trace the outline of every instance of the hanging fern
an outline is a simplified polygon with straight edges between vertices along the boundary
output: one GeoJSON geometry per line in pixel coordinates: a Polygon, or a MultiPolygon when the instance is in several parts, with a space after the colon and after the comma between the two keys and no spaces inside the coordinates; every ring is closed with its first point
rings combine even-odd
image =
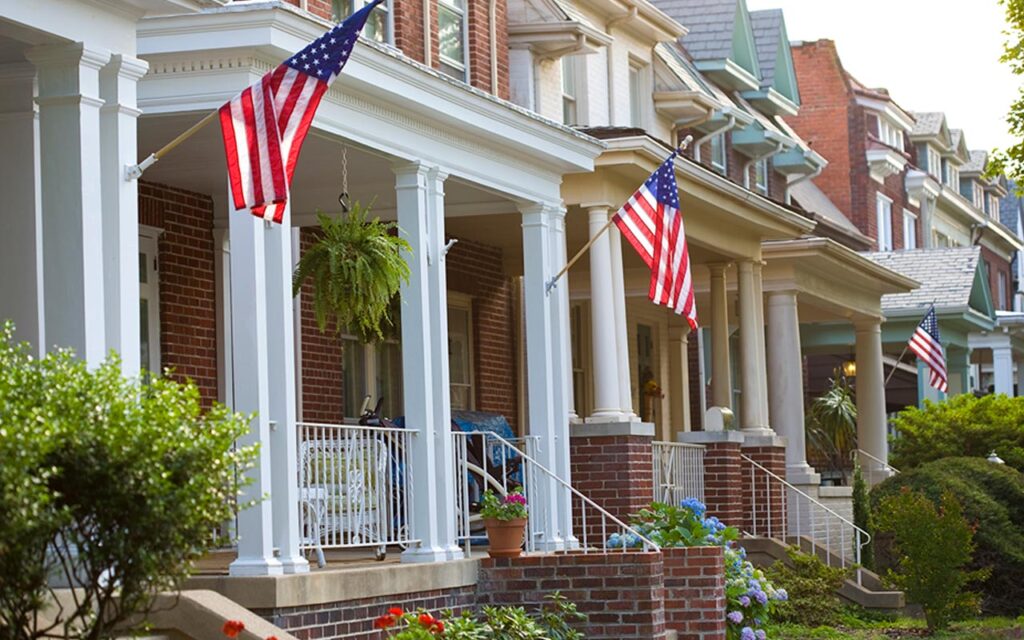
{"type": "Polygon", "coordinates": [[[325,333],[333,319],[337,330],[347,330],[366,343],[382,339],[395,327],[396,313],[395,304],[401,283],[408,281],[410,270],[402,255],[402,251],[412,251],[408,242],[394,234],[396,224],[381,222],[378,217],[368,221],[369,206],[363,207],[356,201],[348,214],[334,217],[318,212],[321,235],[300,259],[293,277],[293,290],[296,296],[305,282],[311,281],[313,310],[320,330],[325,333]]]}

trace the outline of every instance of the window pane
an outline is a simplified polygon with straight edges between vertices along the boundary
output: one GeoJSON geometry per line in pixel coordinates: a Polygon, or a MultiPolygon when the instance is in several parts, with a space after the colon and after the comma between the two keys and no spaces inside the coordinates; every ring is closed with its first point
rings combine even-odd
{"type": "Polygon", "coordinates": [[[352,0],[332,0],[332,20],[336,22],[340,22],[351,15],[352,11],[352,0]]]}
{"type": "Polygon", "coordinates": [[[655,397],[654,388],[658,386],[654,373],[653,340],[653,330],[649,325],[637,325],[637,369],[639,383],[638,400],[641,420],[646,422],[654,420],[655,404],[655,397]]]}
{"type": "Polygon", "coordinates": [[[382,412],[384,417],[393,418],[403,413],[403,387],[401,349],[399,343],[389,342],[376,344],[376,385],[378,397],[383,399],[382,412]]]}
{"type": "Polygon", "coordinates": [[[388,21],[386,5],[380,5],[369,16],[365,25],[362,33],[367,37],[378,42],[385,43],[389,43],[388,32],[388,21]]]}
{"type": "Polygon", "coordinates": [[[449,339],[450,380],[454,384],[470,384],[469,321],[469,315],[466,309],[450,308],[448,313],[449,339]]]}
{"type": "Polygon", "coordinates": [[[641,81],[639,69],[631,66],[629,72],[629,77],[630,105],[631,111],[630,115],[631,121],[631,125],[635,127],[642,127],[641,110],[641,90],[640,83],[641,81]]]}
{"type": "Polygon", "coordinates": [[[342,370],[343,384],[343,408],[344,416],[350,418],[357,418],[365,396],[369,393],[366,378],[366,368],[365,347],[357,341],[352,339],[342,339],[343,355],[343,366],[342,370]]]}
{"type": "Polygon", "coordinates": [[[451,9],[441,4],[438,9],[440,51],[441,57],[461,67],[465,65],[463,39],[463,15],[459,12],[451,9]]]}

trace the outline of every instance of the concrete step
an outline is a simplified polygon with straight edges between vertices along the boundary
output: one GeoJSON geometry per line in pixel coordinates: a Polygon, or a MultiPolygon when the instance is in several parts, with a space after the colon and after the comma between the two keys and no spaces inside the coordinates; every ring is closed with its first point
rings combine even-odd
{"type": "MultiPolygon", "coordinates": [[[[859,584],[857,579],[847,579],[839,590],[837,595],[848,602],[870,609],[894,612],[905,610],[906,604],[904,592],[887,590],[877,575],[866,569],[855,569],[859,575],[859,584]]],[[[826,563],[831,559],[834,566],[841,564],[838,558],[824,549],[809,538],[792,539],[789,545],[776,538],[742,538],[739,544],[747,550],[747,557],[756,566],[764,568],[779,560],[791,566],[791,560],[787,552],[788,546],[798,546],[805,552],[814,553],[826,563]]]]}

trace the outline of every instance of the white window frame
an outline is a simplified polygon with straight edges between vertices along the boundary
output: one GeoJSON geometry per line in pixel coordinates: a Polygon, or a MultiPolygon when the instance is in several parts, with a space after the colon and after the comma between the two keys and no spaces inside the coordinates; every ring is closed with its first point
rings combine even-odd
{"type": "Polygon", "coordinates": [[[769,195],[769,183],[770,181],[769,158],[763,158],[756,162],[754,166],[755,179],[754,182],[755,191],[765,196],[769,195]]]}
{"type": "MultiPolygon", "coordinates": [[[[331,0],[333,19],[337,22],[341,21],[365,6],[370,0],[331,0]],[[342,14],[341,7],[347,7],[347,13],[342,14]]],[[[386,0],[375,9],[375,11],[384,11],[386,15],[385,25],[386,33],[383,41],[377,41],[389,45],[394,46],[394,13],[392,9],[393,0],[386,0]]]]}
{"type": "Polygon", "coordinates": [[[710,146],[710,150],[709,157],[712,168],[723,175],[727,175],[728,169],[728,157],[725,133],[719,133],[711,138],[709,142],[710,146]],[[716,158],[716,149],[720,151],[721,157],[720,163],[716,158]]]}
{"type": "Polygon", "coordinates": [[[646,85],[645,78],[645,67],[640,63],[631,59],[629,62],[628,76],[628,85],[630,112],[630,126],[638,128],[645,128],[646,120],[644,110],[645,101],[643,100],[646,85]]]}
{"type": "Polygon", "coordinates": [[[468,22],[468,11],[465,5],[467,0],[462,0],[464,7],[459,7],[456,3],[460,0],[437,0],[437,25],[440,33],[440,17],[442,11],[448,11],[460,17],[461,25],[463,60],[459,61],[448,57],[439,51],[439,56],[442,72],[468,83],[470,79],[469,71],[470,67],[470,55],[468,33],[469,29],[468,22]]]}
{"type": "Polygon", "coordinates": [[[581,112],[580,89],[580,69],[579,61],[577,56],[566,55],[561,58],[562,115],[563,125],[582,124],[580,117],[581,112]]]}
{"type": "Polygon", "coordinates": [[[942,182],[947,186],[958,191],[959,191],[959,168],[951,161],[947,158],[944,163],[943,179],[942,182]]]}
{"type": "Polygon", "coordinates": [[[999,271],[997,276],[998,292],[997,298],[998,302],[998,308],[1001,310],[1007,310],[1007,299],[1008,281],[1006,272],[1002,271],[999,271]]]}
{"type": "Polygon", "coordinates": [[[159,255],[159,237],[162,233],[161,229],[139,224],[139,270],[145,269],[147,274],[146,283],[139,282],[140,307],[142,299],[147,301],[147,328],[149,343],[149,362],[142,362],[140,352],[140,370],[160,375],[162,367],[160,323],[159,255]],[[143,264],[141,260],[144,253],[148,258],[143,264]]]}
{"type": "Polygon", "coordinates": [[[904,148],[902,130],[882,116],[878,116],[879,139],[886,144],[897,149],[902,152],[904,148]]]}
{"type": "Polygon", "coordinates": [[[904,209],[903,214],[903,228],[904,250],[913,250],[918,247],[916,226],[917,216],[911,211],[904,209]]]}
{"type": "Polygon", "coordinates": [[[465,312],[467,319],[467,336],[468,360],[467,365],[468,383],[455,383],[450,376],[449,385],[449,394],[457,386],[468,391],[469,405],[468,410],[476,410],[475,359],[475,352],[474,329],[472,296],[455,292],[448,292],[448,310],[457,309],[465,312]]]}
{"type": "Polygon", "coordinates": [[[927,146],[928,164],[927,168],[929,173],[937,179],[941,181],[943,177],[942,162],[942,155],[933,147],[929,145],[927,146]]]}
{"type": "Polygon", "coordinates": [[[876,196],[877,243],[879,251],[893,251],[892,216],[892,207],[893,201],[889,198],[879,193],[876,196]]]}
{"type": "Polygon", "coordinates": [[[985,211],[984,198],[985,196],[977,181],[971,181],[972,200],[974,207],[980,211],[985,211]]]}

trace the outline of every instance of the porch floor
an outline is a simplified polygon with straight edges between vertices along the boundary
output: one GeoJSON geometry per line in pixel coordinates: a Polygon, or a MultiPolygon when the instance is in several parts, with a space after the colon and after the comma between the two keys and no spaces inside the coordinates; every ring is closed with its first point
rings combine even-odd
{"type": "MultiPolygon", "coordinates": [[[[400,563],[402,548],[395,546],[388,548],[386,557],[381,560],[376,560],[372,549],[364,548],[323,550],[326,562],[324,567],[317,566],[315,554],[311,553],[307,556],[311,572],[345,569],[378,567],[400,563]]],[[[229,564],[237,557],[234,549],[224,549],[211,552],[198,561],[193,576],[211,576],[228,575],[229,564]]],[[[478,559],[487,556],[488,545],[472,545],[471,559],[478,559]]]]}

